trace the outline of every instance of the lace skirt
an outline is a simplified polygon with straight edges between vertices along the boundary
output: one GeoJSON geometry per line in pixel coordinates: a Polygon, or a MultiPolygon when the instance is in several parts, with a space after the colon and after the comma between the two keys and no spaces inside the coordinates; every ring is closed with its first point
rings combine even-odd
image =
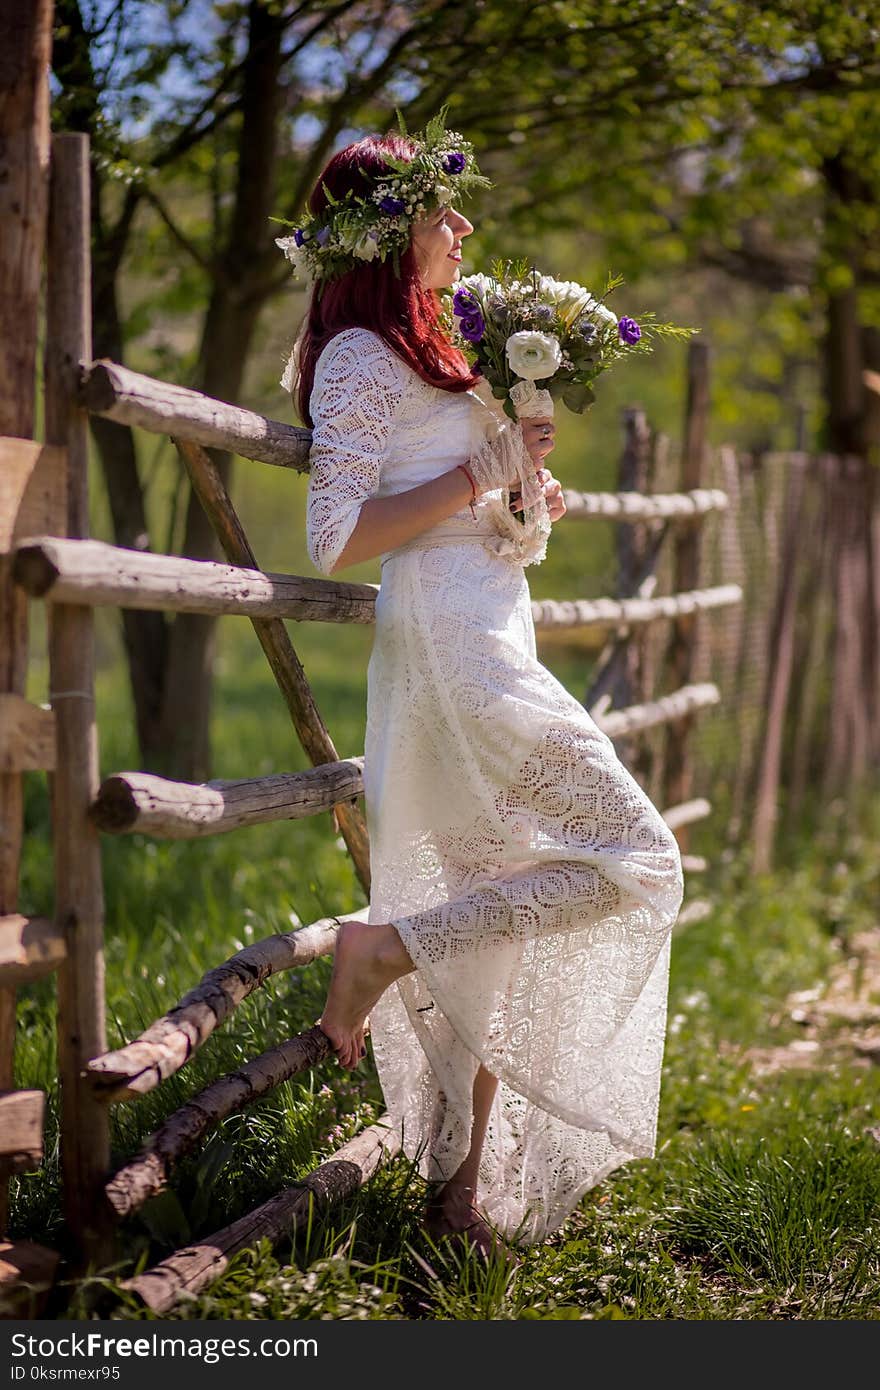
{"type": "Polygon", "coordinates": [[[402,1132],[403,1150],[429,1179],[446,1179],[459,1166],[469,1149],[473,1082],[480,1063],[500,1079],[482,1155],[478,1200],[489,1217],[508,1236],[534,1243],[559,1226],[584,1193],[619,1164],[654,1152],[665,1028],[670,936],[683,896],[681,859],[675,837],[584,708],[537,659],[529,590],[522,565],[503,558],[463,523],[394,551],[384,560],[369,667],[364,777],[372,879],[370,922],[393,921],[417,969],[385,993],[370,1015],[372,1043],[388,1112],[402,1132]]]}

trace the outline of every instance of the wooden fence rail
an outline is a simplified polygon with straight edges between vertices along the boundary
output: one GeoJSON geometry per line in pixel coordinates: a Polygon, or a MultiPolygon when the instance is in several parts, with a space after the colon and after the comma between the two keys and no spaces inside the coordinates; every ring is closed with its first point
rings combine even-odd
{"type": "Polygon", "coordinates": [[[290,1240],[313,1219],[313,1215],[321,1216],[332,1204],[353,1194],[374,1174],[381,1162],[399,1153],[399,1137],[384,1117],[358,1134],[301,1181],[287,1188],[243,1217],[196,1244],[180,1250],[138,1276],[123,1282],[122,1287],[158,1315],[167,1312],[186,1295],[192,1296],[223,1274],[234,1254],[268,1240],[273,1247],[290,1240]]]}
{"type": "MultiPolygon", "coordinates": [[[[15,552],[13,571],[15,580],[32,597],[58,602],[140,609],[309,621],[373,623],[378,585],[265,572],[234,565],[131,551],[94,541],[75,542],[48,537],[29,537],[15,552]]],[[[740,603],[743,594],[740,585],[729,584],[664,596],[562,600],[551,598],[531,601],[533,619],[537,630],[586,627],[609,628],[629,627],[740,603]]]]}

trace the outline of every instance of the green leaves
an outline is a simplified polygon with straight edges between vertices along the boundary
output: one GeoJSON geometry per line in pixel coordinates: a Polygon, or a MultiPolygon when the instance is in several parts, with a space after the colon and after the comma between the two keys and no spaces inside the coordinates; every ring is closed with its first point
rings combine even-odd
{"type": "Polygon", "coordinates": [[[562,393],[562,401],[568,409],[577,414],[581,414],[595,402],[595,394],[590,386],[579,383],[567,383],[562,393]]]}

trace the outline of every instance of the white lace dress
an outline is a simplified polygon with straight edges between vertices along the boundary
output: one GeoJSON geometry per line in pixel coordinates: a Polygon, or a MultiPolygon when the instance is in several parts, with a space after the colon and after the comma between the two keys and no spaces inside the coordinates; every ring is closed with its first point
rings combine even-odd
{"type": "MultiPolygon", "coordinates": [[[[385,993],[370,1017],[373,1048],[388,1112],[401,1127],[404,1150],[430,1179],[450,1176],[469,1150],[472,1084],[480,1061],[500,1079],[483,1152],[479,1200],[491,1220],[508,1235],[535,1242],[557,1227],[584,1193],[619,1164],[654,1151],[665,1026],[670,934],[683,898],[681,859],[675,837],[585,709],[538,660],[525,567],[504,541],[511,519],[499,490],[383,558],[368,682],[364,775],[366,814],[371,846],[371,922],[393,921],[417,969],[385,993]]],[[[318,362],[311,404],[314,423],[307,510],[308,549],[315,567],[327,574],[354,528],[362,501],[409,489],[468,459],[492,412],[472,393],[449,393],[427,385],[370,330],[350,328],[330,341],[318,362]]]]}

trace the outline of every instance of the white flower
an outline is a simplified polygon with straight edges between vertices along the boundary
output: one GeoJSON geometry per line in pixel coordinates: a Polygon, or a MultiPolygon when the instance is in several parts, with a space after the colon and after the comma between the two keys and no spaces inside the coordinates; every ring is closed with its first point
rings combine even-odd
{"type": "Polygon", "coordinates": [[[280,382],[282,389],[291,394],[294,389],[296,370],[296,353],[294,349],[290,354],[280,382]]]}
{"type": "Polygon", "coordinates": [[[498,291],[498,282],[491,277],[478,272],[460,279],[457,284],[457,288],[471,290],[480,300],[485,300],[489,293],[498,291]]]}
{"type": "Polygon", "coordinates": [[[275,243],[297,272],[301,272],[305,267],[305,255],[303,247],[297,245],[294,235],[274,239],[275,243]]]}
{"type": "Polygon", "coordinates": [[[541,275],[538,286],[540,298],[557,306],[561,315],[568,320],[572,320],[585,311],[590,303],[594,302],[591,294],[584,286],[572,281],[560,281],[541,275]]]}
{"type": "Polygon", "coordinates": [[[355,241],[351,248],[351,252],[355,257],[364,261],[372,261],[379,253],[378,239],[373,231],[367,231],[355,241]]]}
{"type": "Polygon", "coordinates": [[[507,357],[511,370],[518,376],[532,381],[552,376],[560,366],[562,355],[559,341],[554,335],[533,331],[520,331],[510,336],[507,340],[505,347],[507,357]]]}
{"type": "Polygon", "coordinates": [[[615,326],[618,322],[616,314],[604,304],[598,302],[590,296],[589,301],[585,306],[583,312],[589,313],[592,317],[601,319],[615,326]]]}

